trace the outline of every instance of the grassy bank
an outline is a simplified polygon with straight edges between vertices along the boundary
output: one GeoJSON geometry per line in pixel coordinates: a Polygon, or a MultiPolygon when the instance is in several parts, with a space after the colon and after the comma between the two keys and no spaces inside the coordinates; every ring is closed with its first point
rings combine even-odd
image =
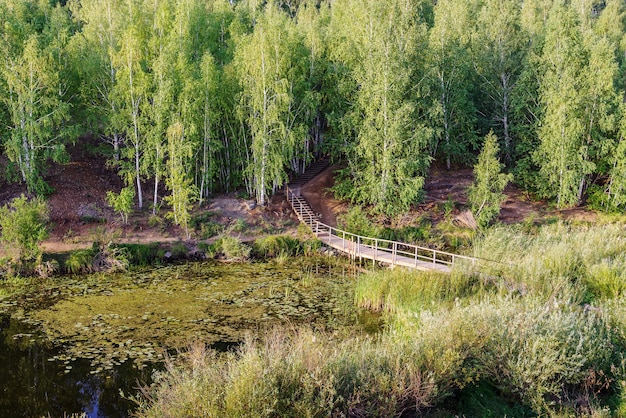
{"type": "Polygon", "coordinates": [[[383,312],[387,328],[375,337],[323,335],[302,329],[277,331],[248,341],[236,352],[219,359],[199,346],[190,351],[186,365],[173,365],[161,376],[140,408],[141,416],[398,416],[415,415],[446,416],[460,414],[467,416],[626,416],[626,371],[624,355],[626,348],[626,234],[621,225],[579,226],[556,224],[538,228],[507,227],[493,229],[476,242],[475,255],[498,261],[487,263],[483,275],[457,271],[448,276],[399,269],[362,274],[355,288],[355,303],[362,307],[383,312]]]}

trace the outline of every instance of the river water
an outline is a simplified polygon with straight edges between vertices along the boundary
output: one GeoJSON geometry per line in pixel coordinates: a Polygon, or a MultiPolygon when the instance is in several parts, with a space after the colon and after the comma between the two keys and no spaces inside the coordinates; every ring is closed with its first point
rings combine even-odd
{"type": "Polygon", "coordinates": [[[195,263],[113,275],[98,274],[51,279],[20,295],[0,299],[0,417],[24,417],[61,416],[84,413],[89,417],[127,417],[136,405],[130,398],[138,395],[140,386],[150,384],[153,370],[163,368],[163,358],[172,357],[195,341],[201,341],[218,350],[231,349],[249,333],[259,334],[275,326],[309,326],[315,329],[331,330],[341,327],[358,327],[358,316],[352,305],[352,276],[346,266],[324,259],[297,258],[280,263],[223,264],[211,262],[195,263]]]}

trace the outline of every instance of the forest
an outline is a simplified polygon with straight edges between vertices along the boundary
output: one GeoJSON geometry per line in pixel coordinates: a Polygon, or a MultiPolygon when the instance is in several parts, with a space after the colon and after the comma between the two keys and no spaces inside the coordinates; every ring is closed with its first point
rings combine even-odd
{"type": "Polygon", "coordinates": [[[68,161],[67,145],[94,147],[83,138],[97,137],[99,150],[128,186],[118,195],[133,201],[136,209],[169,207],[177,224],[187,224],[190,209],[215,193],[244,188],[261,205],[294,174],[323,154],[345,164],[335,191],[340,196],[387,216],[405,212],[418,200],[431,163],[453,168],[473,165],[488,133],[496,134],[498,157],[519,187],[562,208],[587,203],[606,210],[622,210],[626,204],[626,125],[623,121],[626,60],[626,6],[622,0],[392,0],[383,2],[375,0],[126,0],[2,0],[1,5],[0,73],[3,174],[7,180],[24,183],[33,195],[52,193],[45,180],[47,164],[68,161]]]}
{"type": "MultiPolygon", "coordinates": [[[[467,416],[514,417],[626,416],[626,47],[626,0],[0,0],[0,192],[29,191],[0,208],[0,241],[9,258],[0,259],[0,412],[22,416],[428,417],[467,416]],[[333,162],[325,171],[341,206],[336,227],[378,241],[417,243],[475,259],[445,272],[404,270],[337,255],[303,224],[298,226],[287,199],[276,199],[289,210],[279,214],[270,198],[314,161],[333,162]],[[109,218],[50,218],[47,204],[58,196],[70,170],[59,169],[77,155],[84,157],[73,179],[104,172],[115,180],[98,189],[125,225],[107,224],[109,218]],[[529,208],[517,220],[496,222],[508,182],[529,208]],[[597,212],[583,219],[567,218],[565,209],[584,205],[597,212]],[[49,223],[60,227],[52,250],[41,250],[49,223]],[[151,219],[158,234],[159,242],[136,238],[151,219]],[[447,177],[433,200],[432,173],[448,173],[447,177]],[[456,223],[458,212],[473,215],[474,226],[456,223]],[[127,224],[133,211],[150,220],[127,224]],[[233,200],[239,212],[212,203],[233,200]],[[169,220],[182,228],[170,237],[169,220]],[[463,198],[447,192],[456,187],[463,198]]],[[[84,186],[80,198],[96,199],[84,186]]]]}

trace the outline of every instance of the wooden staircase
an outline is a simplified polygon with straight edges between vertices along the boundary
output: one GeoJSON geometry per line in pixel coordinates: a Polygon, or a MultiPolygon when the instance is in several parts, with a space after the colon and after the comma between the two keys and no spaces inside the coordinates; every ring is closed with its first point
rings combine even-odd
{"type": "Polygon", "coordinates": [[[292,181],[289,186],[292,190],[297,188],[309,182],[327,168],[330,164],[330,160],[326,157],[325,157],[313,163],[308,167],[306,168],[305,172],[292,181]]]}

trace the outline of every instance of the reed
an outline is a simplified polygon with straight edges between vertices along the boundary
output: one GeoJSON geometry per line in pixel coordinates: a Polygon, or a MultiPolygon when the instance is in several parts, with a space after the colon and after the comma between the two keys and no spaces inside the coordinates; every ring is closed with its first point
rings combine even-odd
{"type": "Polygon", "coordinates": [[[360,275],[355,288],[355,303],[359,307],[376,311],[383,311],[395,313],[401,311],[418,311],[437,304],[447,303],[459,298],[470,296],[478,292],[488,291],[489,285],[484,283],[475,276],[465,275],[457,273],[447,274],[411,270],[400,268],[395,268],[391,270],[381,270],[360,275]]]}

